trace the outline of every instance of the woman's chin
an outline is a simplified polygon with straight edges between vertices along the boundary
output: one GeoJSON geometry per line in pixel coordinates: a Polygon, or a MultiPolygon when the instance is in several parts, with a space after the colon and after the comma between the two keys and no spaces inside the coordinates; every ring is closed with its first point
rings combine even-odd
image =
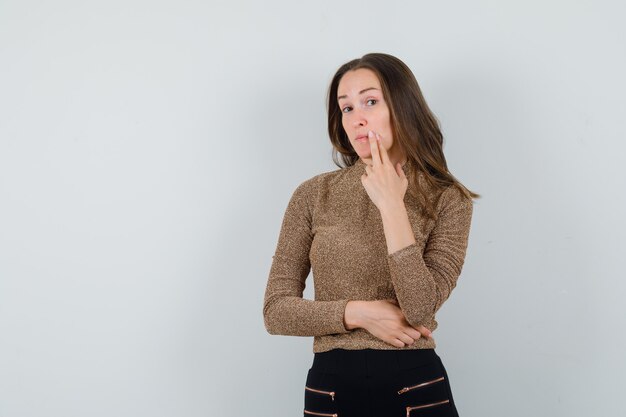
{"type": "Polygon", "coordinates": [[[371,151],[368,147],[368,149],[359,149],[357,148],[355,149],[357,154],[360,158],[371,158],[371,151]]]}

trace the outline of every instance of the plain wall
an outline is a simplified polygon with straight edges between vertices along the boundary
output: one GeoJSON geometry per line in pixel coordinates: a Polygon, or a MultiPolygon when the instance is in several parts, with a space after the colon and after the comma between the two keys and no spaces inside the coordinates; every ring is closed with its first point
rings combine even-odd
{"type": "MultiPolygon", "coordinates": [[[[463,417],[625,415],[621,394],[626,383],[624,281],[626,84],[624,2],[611,1],[293,2],[144,1],[0,1],[0,417],[289,416],[302,414],[306,372],[312,362],[312,338],[269,336],[263,325],[262,300],[284,210],[296,185],[317,174],[335,169],[326,130],[325,99],[329,79],[340,64],[371,51],[397,55],[413,69],[427,101],[441,123],[449,170],[468,187],[484,196],[476,202],[466,262],[457,287],[438,315],[437,350],[448,370],[458,410],[463,417]]],[[[304,297],[313,298],[311,279],[304,297]]]]}

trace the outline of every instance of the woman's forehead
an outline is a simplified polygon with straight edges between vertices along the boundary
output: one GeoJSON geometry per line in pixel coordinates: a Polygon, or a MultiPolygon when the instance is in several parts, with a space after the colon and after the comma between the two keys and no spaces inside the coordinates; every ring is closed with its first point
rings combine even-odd
{"type": "Polygon", "coordinates": [[[374,72],[365,68],[360,68],[360,69],[348,71],[341,79],[338,86],[338,99],[344,98],[353,95],[358,95],[370,90],[375,89],[380,91],[381,87],[378,78],[374,72]]]}

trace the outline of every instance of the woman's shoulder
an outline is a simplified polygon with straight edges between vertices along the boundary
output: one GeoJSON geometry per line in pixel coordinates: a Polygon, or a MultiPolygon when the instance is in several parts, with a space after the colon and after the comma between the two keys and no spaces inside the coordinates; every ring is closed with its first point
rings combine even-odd
{"type": "Polygon", "coordinates": [[[326,178],[332,174],[332,172],[325,172],[316,174],[298,182],[293,191],[291,199],[300,199],[309,200],[311,196],[316,194],[319,190],[320,184],[326,178]]]}
{"type": "Polygon", "coordinates": [[[471,218],[473,211],[473,199],[465,193],[462,189],[463,186],[458,184],[450,184],[443,190],[437,203],[437,210],[439,214],[446,213],[445,215],[460,218],[471,218]]]}
{"type": "Polygon", "coordinates": [[[472,205],[474,200],[462,189],[464,188],[461,184],[455,183],[447,186],[442,192],[442,196],[447,203],[457,204],[472,205]]]}
{"type": "Polygon", "coordinates": [[[312,192],[317,190],[321,187],[325,188],[343,180],[349,175],[352,167],[347,167],[345,168],[339,168],[318,173],[301,181],[295,189],[301,192],[312,192]]]}

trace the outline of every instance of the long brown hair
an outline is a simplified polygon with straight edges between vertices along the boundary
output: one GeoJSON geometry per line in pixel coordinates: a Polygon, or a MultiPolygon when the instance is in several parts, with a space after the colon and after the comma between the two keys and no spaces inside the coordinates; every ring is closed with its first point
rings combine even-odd
{"type": "Polygon", "coordinates": [[[449,172],[443,150],[443,138],[438,121],[429,108],[414,75],[405,63],[392,55],[381,53],[370,53],[341,65],[333,77],[328,90],[327,102],[328,120],[328,132],[333,148],[333,161],[341,168],[354,165],[359,157],[350,142],[342,124],[342,113],[337,100],[338,86],[341,79],[346,72],[363,68],[369,69],[375,73],[381,85],[383,96],[389,107],[391,127],[394,143],[398,143],[408,159],[407,163],[412,163],[417,169],[413,171],[413,178],[409,178],[409,187],[407,191],[417,198],[429,218],[436,219],[435,207],[436,203],[426,189],[419,184],[418,173],[424,173],[425,180],[435,190],[436,200],[445,188],[451,185],[456,186],[468,198],[480,198],[480,195],[469,190],[449,172]]]}

